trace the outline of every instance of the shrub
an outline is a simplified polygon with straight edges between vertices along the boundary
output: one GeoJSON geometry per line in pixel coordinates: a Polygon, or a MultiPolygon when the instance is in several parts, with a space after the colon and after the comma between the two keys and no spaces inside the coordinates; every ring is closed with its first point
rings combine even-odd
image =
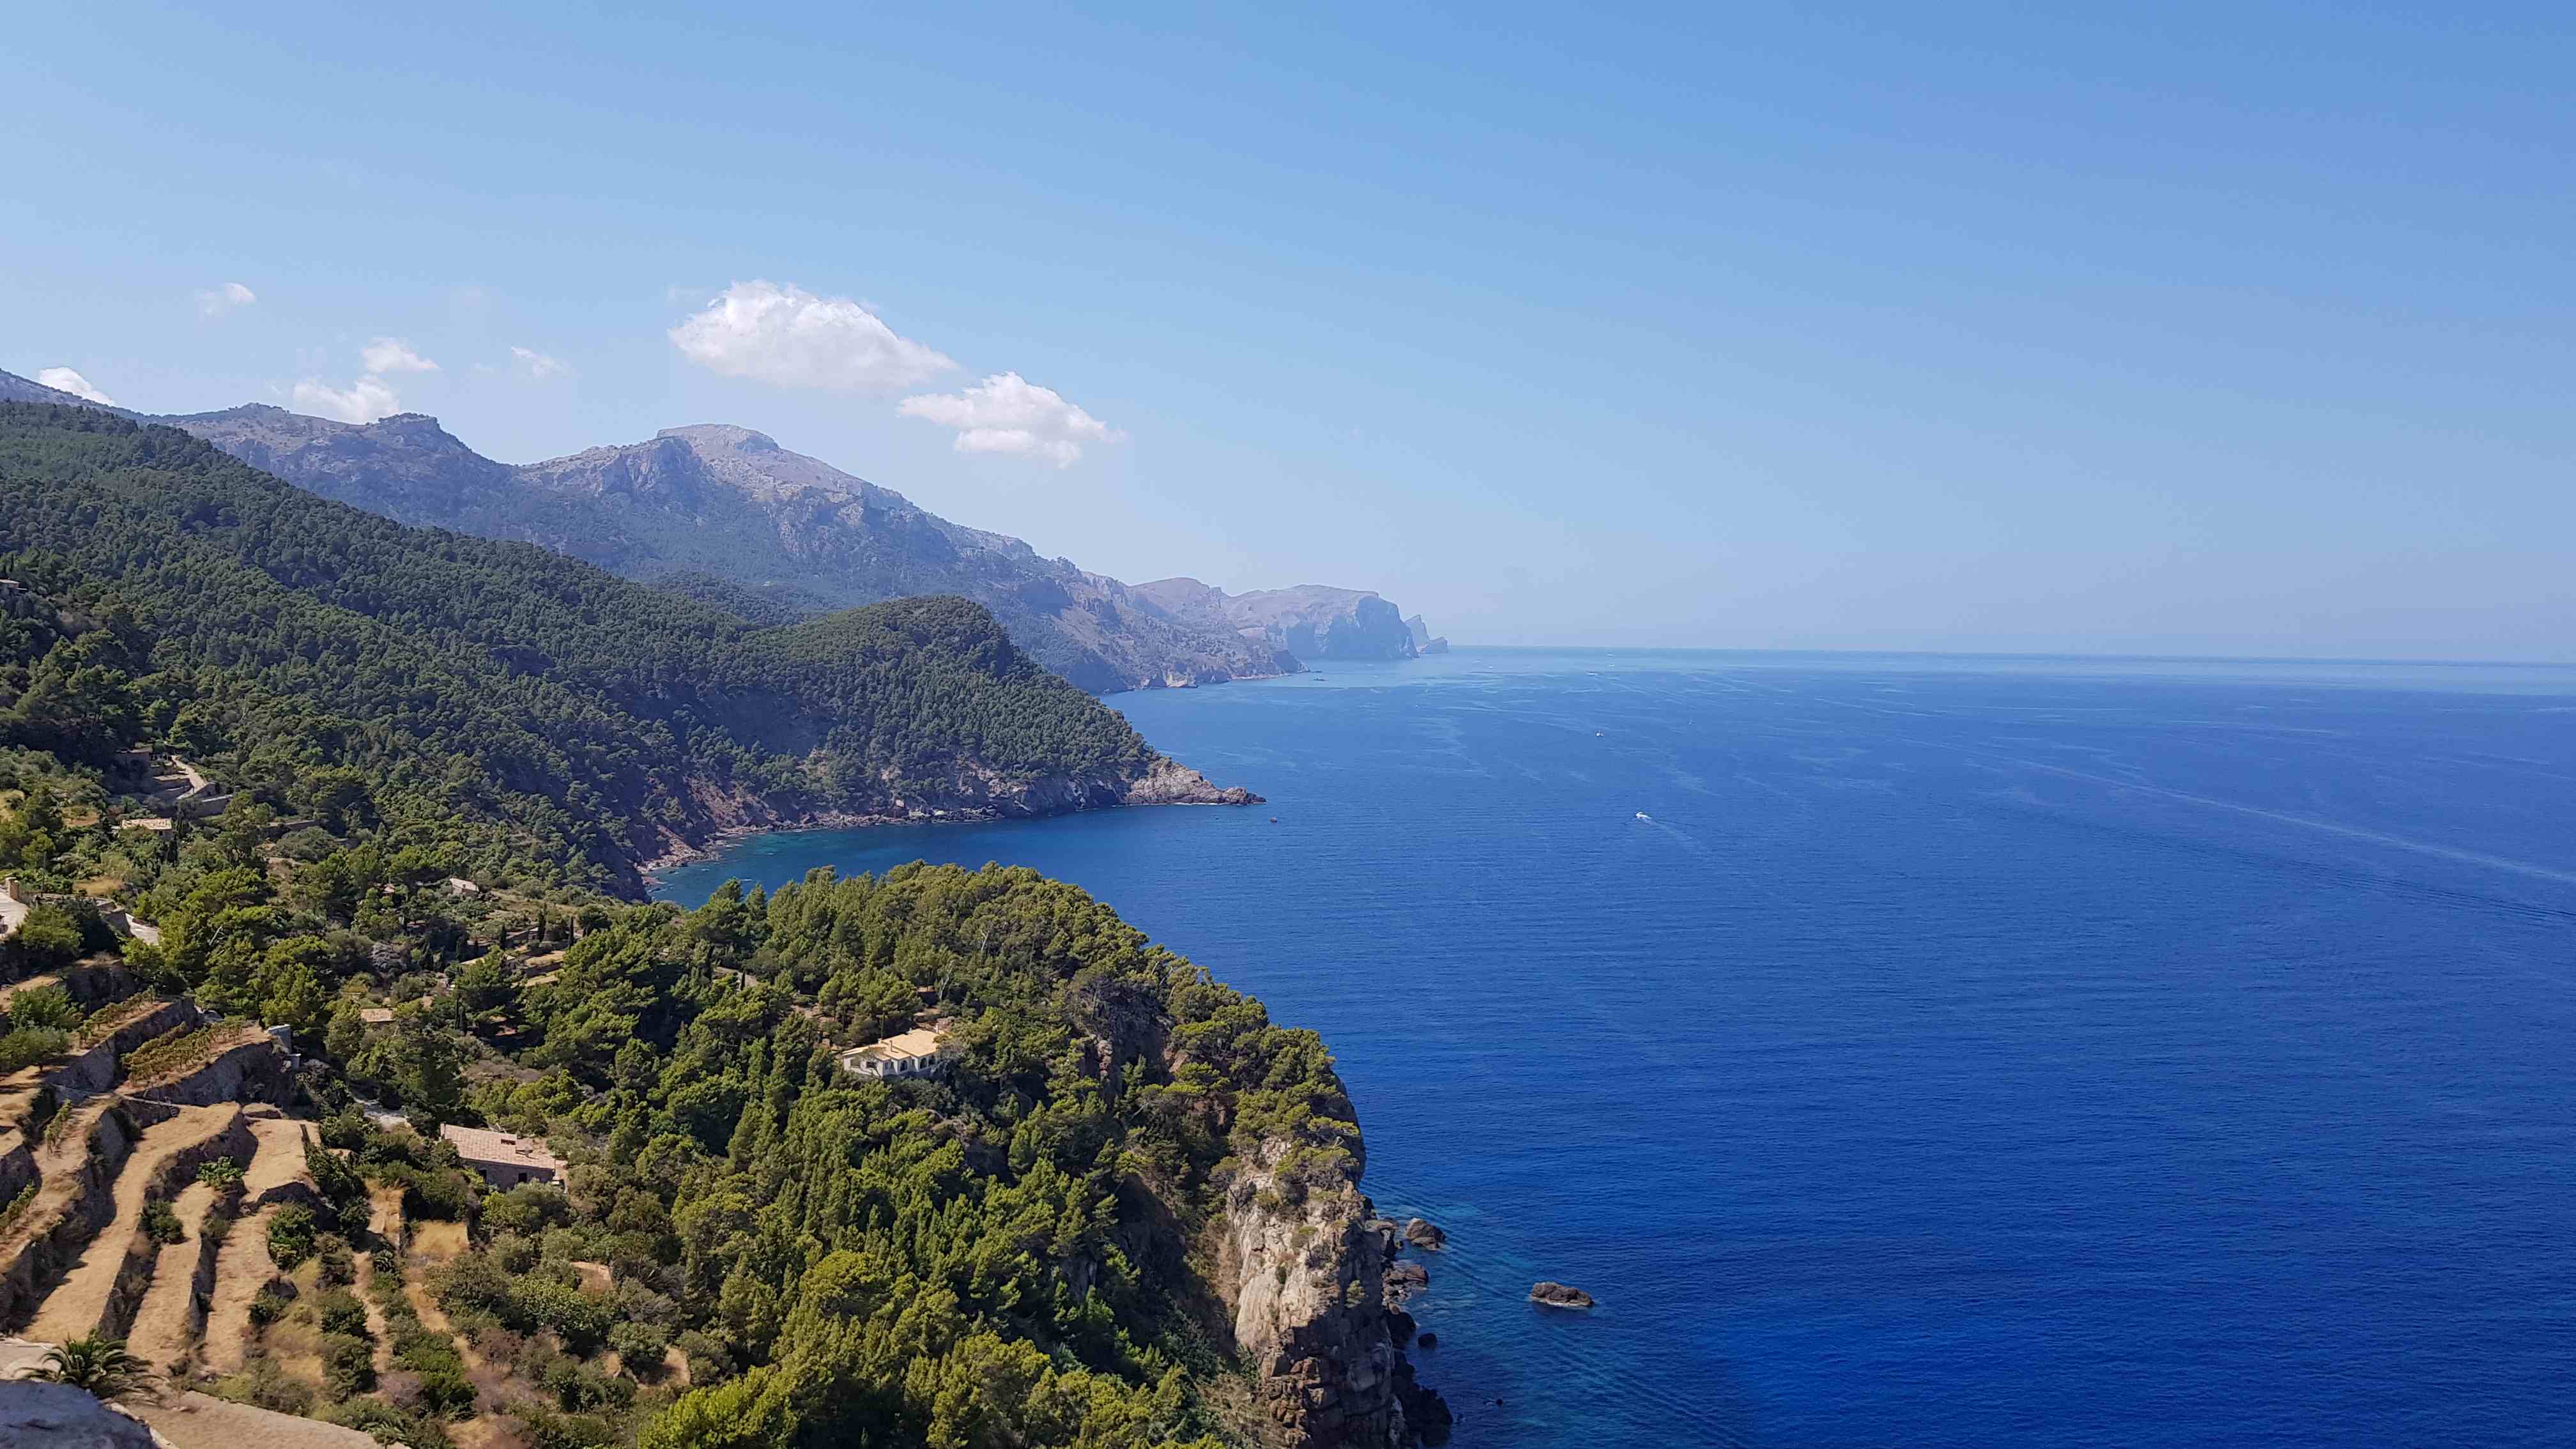
{"type": "Polygon", "coordinates": [[[256,1295],[250,1307],[250,1319],[255,1326],[265,1326],[281,1318],[291,1305],[291,1300],[273,1288],[266,1288],[256,1295]]]}
{"type": "Polygon", "coordinates": [[[141,1228],[152,1241],[165,1245],[175,1244],[185,1240],[185,1230],[174,1208],[165,1200],[155,1199],[146,1203],[141,1216],[141,1228]]]}
{"type": "Polygon", "coordinates": [[[65,988],[59,985],[46,985],[22,991],[9,1002],[5,1018],[12,1029],[27,1028],[68,1032],[79,1022],[81,1014],[65,988]]]}
{"type": "Polygon", "coordinates": [[[481,1208],[480,1219],[484,1231],[492,1234],[513,1233],[534,1238],[548,1228],[565,1222],[570,1216],[567,1196],[559,1189],[530,1182],[486,1199],[481,1208]]]}
{"type": "Polygon", "coordinates": [[[504,1233],[493,1240],[488,1250],[494,1260],[504,1271],[513,1275],[525,1274],[539,1262],[538,1246],[527,1238],[514,1233],[504,1233]]]}
{"type": "Polygon", "coordinates": [[[307,1147],[305,1157],[308,1174],[327,1203],[333,1227],[344,1233],[363,1230],[368,1220],[368,1190],[359,1169],[326,1147],[307,1147]]]}
{"type": "Polygon", "coordinates": [[[220,1194],[236,1189],[244,1182],[245,1174],[243,1166],[229,1157],[219,1157],[201,1165],[196,1174],[196,1181],[214,1189],[220,1194]]]}
{"type": "Polygon", "coordinates": [[[322,1294],[315,1300],[318,1319],[324,1332],[366,1338],[371,1337],[365,1307],[355,1295],[343,1288],[336,1288],[322,1294]]]}
{"type": "Polygon", "coordinates": [[[325,1147],[334,1149],[361,1150],[368,1144],[371,1130],[366,1118],[354,1108],[325,1118],[320,1127],[321,1142],[325,1147]]]}
{"type": "Polygon", "coordinates": [[[70,1034],[63,1030],[20,1026],[14,1027],[0,1038],[0,1073],[14,1072],[60,1054],[70,1046],[70,1034]]]}
{"type": "Polygon", "coordinates": [[[328,1287],[352,1284],[356,1279],[355,1255],[346,1240],[334,1233],[317,1238],[317,1250],[320,1260],[320,1282],[328,1287]]]}
{"type": "Polygon", "coordinates": [[[40,1184],[31,1181],[5,1208],[0,1208],[0,1232],[4,1232],[22,1216],[37,1196],[40,1184]]]}
{"type": "Polygon", "coordinates": [[[652,1324],[632,1321],[619,1321],[610,1328],[607,1341],[627,1373],[641,1379],[657,1380],[665,1371],[664,1357],[670,1342],[664,1330],[652,1324]]]}
{"type": "Polygon", "coordinates": [[[69,964],[79,958],[82,950],[82,934],[79,924],[69,913],[51,905],[40,905],[31,908],[11,939],[11,943],[25,962],[33,969],[42,971],[69,964]]]}
{"type": "Polygon", "coordinates": [[[453,1169],[422,1169],[411,1172],[404,1182],[404,1209],[407,1216],[415,1219],[461,1221],[467,1216],[472,1202],[471,1180],[466,1173],[453,1169]]]}
{"type": "Polygon", "coordinates": [[[289,1204],[279,1209],[268,1227],[267,1244],[271,1259],[282,1269],[291,1269],[312,1255],[316,1249],[317,1221],[312,1210],[300,1204],[289,1204]]]}
{"type": "Polygon", "coordinates": [[[346,1334],[326,1333],[321,1340],[320,1353],[324,1369],[326,1389],[336,1398],[345,1399],[373,1388],[375,1381],[372,1344],[365,1338],[346,1334]]]}
{"type": "Polygon", "coordinates": [[[434,1369],[414,1369],[419,1377],[419,1394],[424,1409],[451,1419],[464,1419],[472,1414],[478,1395],[459,1361],[454,1366],[434,1369]]]}
{"type": "Polygon", "coordinates": [[[252,1360],[244,1373],[225,1378],[212,1385],[211,1390],[218,1397],[286,1414],[309,1415],[313,1407],[313,1394],[309,1387],[288,1377],[274,1360],[263,1357],[252,1360]]]}

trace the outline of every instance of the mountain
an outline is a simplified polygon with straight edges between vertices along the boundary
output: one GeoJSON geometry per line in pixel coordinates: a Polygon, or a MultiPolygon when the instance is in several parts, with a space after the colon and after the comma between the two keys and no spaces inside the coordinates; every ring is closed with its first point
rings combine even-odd
{"type": "Polygon", "coordinates": [[[407,522],[541,545],[645,582],[692,575],[838,607],[922,594],[955,594],[985,605],[1039,662],[1094,694],[1295,672],[1298,661],[1225,630],[1202,630],[1164,616],[1118,581],[1039,554],[1019,539],[952,524],[904,498],[744,428],[716,425],[668,429],[646,442],[601,448],[516,467],[481,457],[426,416],[409,413],[358,426],[251,405],[165,420],[268,472],[331,498],[407,522]]]}
{"type": "MultiPolygon", "coordinates": [[[[1129,803],[1248,802],[1154,752],[1117,714],[1037,665],[982,607],[958,598],[909,598],[763,628],[735,614],[538,548],[407,526],[285,484],[184,433],[84,407],[0,403],[0,566],[69,626],[0,630],[20,658],[0,654],[0,742],[100,757],[126,741],[104,737],[115,718],[149,718],[219,780],[249,781],[307,811],[401,821],[397,842],[456,851],[491,876],[599,883],[633,894],[650,859],[699,847],[728,829],[892,816],[1046,814],[1129,803]]],[[[433,427],[388,430],[440,451],[433,427]]]]}
{"type": "MultiPolygon", "coordinates": [[[[642,443],[603,447],[533,464],[509,465],[481,456],[425,414],[403,414],[355,425],[254,404],[212,412],[151,418],[119,407],[102,410],[180,427],[281,480],[403,522],[534,544],[761,619],[917,595],[950,593],[982,603],[1038,662],[1094,694],[1295,673],[1305,658],[1410,658],[1394,641],[1404,622],[1374,594],[1316,586],[1228,596],[1186,579],[1140,588],[1040,555],[1021,539],[953,524],[884,489],[738,426],[708,425],[669,429],[642,443]],[[1213,609],[1193,596],[1215,593],[1213,609]]],[[[66,393],[0,371],[0,400],[94,406],[66,393]]]]}
{"type": "Polygon", "coordinates": [[[1207,630],[1228,629],[1245,639],[1304,659],[1407,659],[1419,654],[1414,634],[1395,606],[1373,592],[1310,585],[1232,595],[1191,578],[1172,578],[1135,586],[1132,592],[1150,600],[1167,615],[1207,630]]]}
{"type": "MultiPolygon", "coordinates": [[[[80,397],[4,371],[0,371],[0,403],[41,403],[85,407],[101,406],[80,397]]],[[[128,415],[127,410],[109,407],[102,410],[128,415]]]]}

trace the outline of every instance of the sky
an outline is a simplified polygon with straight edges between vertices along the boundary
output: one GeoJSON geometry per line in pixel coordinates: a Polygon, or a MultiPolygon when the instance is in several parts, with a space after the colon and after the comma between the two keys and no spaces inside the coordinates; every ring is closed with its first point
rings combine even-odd
{"type": "Polygon", "coordinates": [[[1060,6],[345,6],[34,6],[0,40],[10,184],[0,190],[0,367],[164,413],[263,401],[339,417],[426,411],[484,454],[524,462],[698,422],[738,422],[974,525],[1133,582],[1184,573],[1233,590],[1316,582],[1376,589],[1460,642],[2576,660],[2575,369],[2575,10],[2539,5],[1134,6],[1087,16],[1060,6]]]}

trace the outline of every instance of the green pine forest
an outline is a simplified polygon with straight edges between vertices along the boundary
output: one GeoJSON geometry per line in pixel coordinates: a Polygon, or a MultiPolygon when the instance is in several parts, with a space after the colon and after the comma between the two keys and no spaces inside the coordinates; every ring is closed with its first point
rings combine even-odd
{"type": "Polygon", "coordinates": [[[130,721],[234,783],[255,785],[306,814],[323,794],[387,828],[396,842],[452,849],[480,870],[634,891],[640,863],[731,822],[952,803],[960,761],[1007,782],[1121,778],[1150,766],[1155,755],[1118,715],[1025,658],[981,607],[953,598],[901,600],[763,628],[706,602],[632,583],[541,549],[403,526],[285,485],[181,433],[82,408],[0,405],[0,572],[61,603],[81,626],[71,638],[8,640],[30,678],[5,725],[12,736],[97,764],[130,721]]]}
{"type": "MultiPolygon", "coordinates": [[[[1325,1046],[1131,929],[1077,888],[1022,869],[904,866],[879,879],[816,875],[771,895],[728,887],[696,911],[640,903],[640,862],[759,801],[778,813],[934,798],[961,758],[1009,778],[1120,774],[1155,758],[1118,716],[1020,656],[980,608],[956,599],[906,600],[764,627],[702,600],[641,587],[537,549],[404,527],[291,489],[178,433],[72,407],[0,406],[0,691],[0,867],[45,900],[0,951],[0,979],[119,960],[144,988],[283,1025],[323,1064],[299,1104],[323,1124],[310,1166],[325,1206],[279,1213],[267,1251],[301,1289],[253,1305],[267,1350],[211,1391],[441,1449],[473,1425],[534,1449],[604,1446],[1222,1446],[1249,1442],[1246,1378],[1194,1244],[1253,1148],[1278,1165],[1278,1193],[1356,1195],[1360,1137],[1325,1046]],[[544,1136],[570,1165],[565,1186],[487,1190],[435,1133],[445,1122],[544,1136]],[[232,794],[219,814],[138,829],[150,806],[123,750],[181,753],[232,794]],[[935,1078],[857,1082],[834,1053],[935,1018],[959,1057],[935,1078]],[[398,1192],[417,1245],[449,1231],[458,1250],[433,1262],[368,1233],[369,1193],[398,1192]],[[161,926],[158,946],[104,929],[110,906],[161,926]],[[381,1126],[355,1110],[361,1096],[407,1121],[381,1126]],[[420,1283],[436,1315],[391,1285],[420,1283]]],[[[82,1013],[44,989],[15,999],[0,1045],[12,1071],[63,1049],[82,1013]]]]}

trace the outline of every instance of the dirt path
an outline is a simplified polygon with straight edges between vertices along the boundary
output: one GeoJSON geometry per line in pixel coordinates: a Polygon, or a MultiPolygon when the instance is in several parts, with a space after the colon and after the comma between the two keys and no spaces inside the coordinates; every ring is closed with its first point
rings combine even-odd
{"type": "Polygon", "coordinates": [[[181,1242],[163,1246],[128,1340],[128,1349],[158,1371],[168,1372],[173,1364],[186,1357],[194,1345],[199,1324],[196,1309],[196,1273],[203,1247],[204,1222],[216,1199],[216,1189],[202,1182],[192,1182],[173,1203],[187,1236],[181,1242]]]}
{"type": "Polygon", "coordinates": [[[403,1236],[402,1189],[380,1185],[371,1189],[368,1233],[374,1243],[360,1246],[356,1290],[365,1308],[375,1344],[375,1363],[380,1376],[393,1370],[393,1345],[384,1312],[377,1300],[375,1272],[371,1248],[377,1244],[398,1249],[403,1236]]]}
{"type": "MultiPolygon", "coordinates": [[[[277,1272],[266,1250],[267,1225],[282,1203],[270,1203],[234,1225],[220,1248],[213,1291],[205,1327],[203,1356],[207,1369],[220,1374],[236,1373],[244,1366],[252,1300],[277,1272]]],[[[255,1203],[264,1192],[304,1178],[305,1124],[280,1117],[254,1117],[250,1126],[258,1147],[246,1172],[244,1203],[255,1203]]]]}
{"type": "Polygon", "coordinates": [[[116,1214],[107,1227],[92,1238],[83,1254],[43,1304],[25,1335],[37,1341],[58,1343],[99,1333],[142,1217],[150,1178],[171,1158],[226,1133],[241,1113],[238,1104],[227,1103],[216,1106],[179,1108],[176,1116],[146,1130],[123,1166],[112,1191],[116,1214]]]}

